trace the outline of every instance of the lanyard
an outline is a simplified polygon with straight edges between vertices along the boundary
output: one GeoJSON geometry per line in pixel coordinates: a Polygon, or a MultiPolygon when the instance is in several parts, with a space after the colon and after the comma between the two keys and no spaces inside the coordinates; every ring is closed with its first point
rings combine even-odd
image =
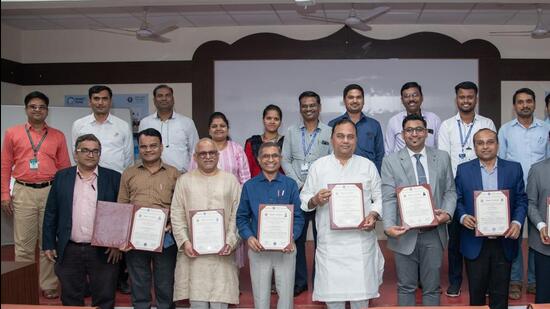
{"type": "Polygon", "coordinates": [[[47,128],[46,131],[39,142],[37,146],[35,146],[33,141],[31,137],[29,129],[26,127],[25,126],[25,130],[29,140],[34,154],[34,158],[37,158],[37,155],[40,148],[48,133],[48,132],[47,128]]]}
{"type": "Polygon", "coordinates": [[[305,131],[305,127],[303,127],[301,128],[302,138],[302,143],[304,155],[304,161],[305,159],[311,150],[313,144],[319,131],[319,128],[316,128],[308,146],[306,150],[305,131]]]}
{"type": "Polygon", "coordinates": [[[457,120],[458,129],[459,129],[461,143],[462,151],[464,151],[464,148],[469,138],[473,128],[475,121],[475,119],[474,119],[466,135],[465,140],[463,136],[462,128],[460,120],[457,120]]]}

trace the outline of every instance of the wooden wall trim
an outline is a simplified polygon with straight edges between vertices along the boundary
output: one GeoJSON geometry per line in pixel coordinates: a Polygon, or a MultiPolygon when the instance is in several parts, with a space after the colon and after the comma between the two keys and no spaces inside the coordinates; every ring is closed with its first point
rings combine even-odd
{"type": "Polygon", "coordinates": [[[550,59],[501,59],[500,66],[501,67],[500,74],[500,79],[503,81],[550,81],[550,59]]]}

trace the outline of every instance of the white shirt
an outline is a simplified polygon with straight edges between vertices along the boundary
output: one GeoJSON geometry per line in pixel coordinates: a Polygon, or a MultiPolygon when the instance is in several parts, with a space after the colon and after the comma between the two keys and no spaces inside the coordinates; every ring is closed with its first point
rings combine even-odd
{"type": "Polygon", "coordinates": [[[72,142],[73,148],[78,137],[85,134],[94,134],[99,140],[101,144],[101,155],[99,165],[108,168],[115,170],[121,173],[129,166],[133,163],[134,154],[133,143],[133,138],[130,124],[119,118],[111,114],[109,114],[105,122],[101,123],[97,122],[93,113],[75,121],[72,126],[72,142]]]}
{"type": "MultiPolygon", "coordinates": [[[[329,205],[326,203],[316,207],[317,246],[315,258],[316,271],[313,294],[313,301],[335,301],[358,300],[375,298],[379,296],[378,288],[382,281],[384,266],[384,258],[378,245],[376,231],[348,230],[332,230],[330,226],[330,216],[329,205]]],[[[328,188],[328,184],[337,183],[361,183],[363,187],[364,209],[366,217],[371,210],[382,214],[381,180],[376,167],[372,161],[354,154],[344,165],[332,154],[318,159],[311,166],[305,183],[300,195],[303,210],[312,211],[307,207],[308,202],[319,190],[328,188]]]]}
{"type": "MultiPolygon", "coordinates": [[[[421,154],[420,161],[424,169],[426,177],[426,180],[428,184],[430,183],[430,179],[429,174],[427,158],[426,149],[425,147],[418,153],[421,154]]],[[[412,164],[415,174],[415,176],[417,180],[417,185],[418,183],[418,177],[417,166],[416,164],[417,160],[415,156],[413,155],[418,154],[410,150],[407,146],[407,150],[411,159],[412,164]]]]}
{"type": "Polygon", "coordinates": [[[438,148],[450,154],[453,176],[456,176],[457,165],[477,158],[474,148],[473,141],[474,134],[481,129],[488,128],[496,132],[495,126],[492,120],[477,114],[475,114],[473,122],[469,124],[465,124],[461,119],[459,113],[456,115],[446,120],[440,125],[438,140],[438,148]],[[460,129],[462,132],[462,137],[465,141],[464,148],[461,143],[460,129]],[[471,128],[470,135],[466,138],[470,129],[471,128]],[[461,158],[461,154],[465,155],[461,158]]]}
{"type": "Polygon", "coordinates": [[[149,128],[153,128],[157,130],[161,133],[163,146],[162,161],[173,166],[182,172],[186,172],[194,150],[194,148],[199,139],[198,132],[192,119],[183,115],[173,112],[172,116],[168,119],[162,122],[157,113],[152,114],[142,119],[139,126],[139,131],[149,128]]]}

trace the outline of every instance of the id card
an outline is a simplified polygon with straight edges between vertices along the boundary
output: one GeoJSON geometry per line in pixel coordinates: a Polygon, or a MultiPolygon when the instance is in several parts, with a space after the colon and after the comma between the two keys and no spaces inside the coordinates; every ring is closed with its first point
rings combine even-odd
{"type": "Polygon", "coordinates": [[[301,164],[301,168],[300,170],[301,174],[305,176],[306,175],[308,174],[310,165],[308,162],[305,162],[301,164]]]}
{"type": "Polygon", "coordinates": [[[37,158],[32,158],[34,159],[29,160],[29,166],[30,170],[37,170],[39,166],[39,160],[38,162],[37,158]]]}

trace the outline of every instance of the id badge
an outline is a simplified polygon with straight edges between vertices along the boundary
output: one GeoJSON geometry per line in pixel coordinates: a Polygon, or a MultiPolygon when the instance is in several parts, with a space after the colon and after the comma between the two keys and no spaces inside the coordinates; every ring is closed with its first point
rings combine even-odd
{"type": "Polygon", "coordinates": [[[39,165],[39,160],[38,162],[37,158],[32,158],[34,159],[29,160],[29,168],[32,170],[37,170],[39,165]]]}
{"type": "Polygon", "coordinates": [[[311,165],[307,162],[305,162],[301,164],[301,174],[303,175],[307,175],[309,170],[309,165],[311,165]]]}

